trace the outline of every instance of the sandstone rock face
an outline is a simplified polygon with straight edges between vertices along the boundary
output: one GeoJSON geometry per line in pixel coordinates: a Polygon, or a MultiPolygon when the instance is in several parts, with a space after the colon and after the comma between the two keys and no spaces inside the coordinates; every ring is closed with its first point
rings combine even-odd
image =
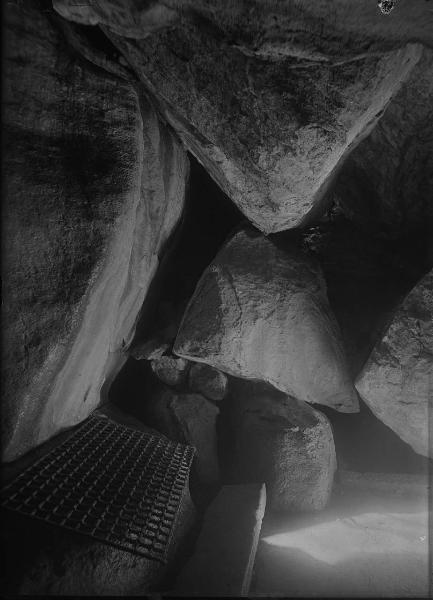
{"type": "Polygon", "coordinates": [[[374,413],[418,453],[427,456],[431,456],[431,441],[433,430],[433,386],[433,272],[431,271],[410,292],[394,316],[390,325],[381,341],[377,344],[359,377],[355,385],[362,397],[374,413]]]}
{"type": "Polygon", "coordinates": [[[7,6],[7,20],[4,89],[5,175],[7,182],[3,228],[4,273],[3,352],[4,379],[3,438],[6,460],[11,460],[62,429],[80,422],[99,404],[102,384],[107,384],[120,367],[134,331],[136,318],[158,264],[158,253],[181,215],[188,164],[185,153],[175,139],[160,125],[153,110],[138,95],[133,85],[102,72],[70,54],[49,18],[36,3],[7,6]]]}
{"type": "Polygon", "coordinates": [[[151,361],[151,366],[153,371],[162,382],[170,386],[178,386],[184,382],[188,373],[189,365],[188,361],[180,358],[169,356],[162,356],[151,361]]]}
{"type": "Polygon", "coordinates": [[[336,458],[331,426],[327,418],[307,404],[284,394],[265,384],[237,380],[230,383],[230,398],[233,403],[233,417],[235,434],[235,447],[233,459],[233,474],[237,481],[250,482],[266,482],[268,504],[272,510],[320,510],[325,507],[331,494],[334,474],[336,467],[336,458]]]}
{"type": "Polygon", "coordinates": [[[189,373],[189,386],[192,391],[202,393],[207,398],[213,401],[220,401],[225,397],[228,385],[228,380],[225,374],[205,364],[193,364],[189,373]]]}
{"type": "Polygon", "coordinates": [[[241,230],[226,244],[203,275],[187,308],[174,347],[174,352],[180,356],[199,362],[204,362],[234,376],[267,381],[279,389],[301,400],[327,405],[343,412],[357,412],[357,397],[349,375],[340,339],[339,330],[328,304],[325,285],[318,266],[313,263],[308,256],[296,250],[282,250],[262,235],[241,230]]]}
{"type": "MultiPolygon", "coordinates": [[[[136,16],[131,2],[122,3],[126,16],[109,9],[81,8],[70,2],[56,3],[64,16],[82,22],[99,23],[154,98],[164,116],[179,134],[186,145],[254,225],[265,232],[281,231],[307,222],[325,207],[326,194],[337,172],[349,154],[375,126],[386,108],[423,59],[423,49],[419,43],[397,48],[409,41],[418,40],[432,44],[425,21],[433,25],[431,14],[427,9],[423,20],[421,3],[416,3],[415,16],[406,8],[404,16],[384,18],[373,3],[359,2],[356,7],[335,1],[331,10],[325,2],[258,3],[253,8],[250,2],[220,2],[211,8],[207,2],[171,2],[155,6],[180,12],[182,19],[143,40],[148,28],[134,32],[131,23],[147,16],[148,5],[136,16]]],[[[165,27],[165,18],[161,17],[160,26],[165,27]]]]}
{"type": "Polygon", "coordinates": [[[219,467],[217,450],[216,420],[220,410],[211,402],[199,394],[177,393],[167,387],[154,392],[151,397],[145,399],[140,417],[147,425],[156,429],[171,439],[182,443],[186,443],[195,447],[197,451],[194,460],[198,477],[201,482],[207,484],[215,484],[219,479],[219,467]]]}

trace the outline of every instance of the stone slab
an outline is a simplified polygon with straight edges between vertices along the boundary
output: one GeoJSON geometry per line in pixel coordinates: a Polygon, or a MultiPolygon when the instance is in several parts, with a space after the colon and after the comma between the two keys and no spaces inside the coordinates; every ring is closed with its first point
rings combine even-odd
{"type": "Polygon", "coordinates": [[[234,485],[224,486],[205,514],[203,526],[196,545],[194,553],[178,577],[174,592],[176,595],[193,596],[248,596],[259,537],[266,504],[266,489],[264,484],[254,484],[252,485],[234,485]]]}

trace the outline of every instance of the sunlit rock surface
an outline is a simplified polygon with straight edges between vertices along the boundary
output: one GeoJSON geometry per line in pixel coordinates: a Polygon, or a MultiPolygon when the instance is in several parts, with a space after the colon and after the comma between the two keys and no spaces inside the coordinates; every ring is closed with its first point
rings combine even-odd
{"type": "MultiPolygon", "coordinates": [[[[78,7],[72,2],[64,0],[53,4],[64,17],[83,23],[99,24],[150,93],[162,114],[179,134],[186,145],[251,222],[264,232],[275,232],[303,224],[323,210],[327,192],[337,172],[349,154],[375,126],[415,72],[421,84],[418,89],[423,97],[432,68],[423,63],[421,43],[433,45],[433,16],[423,2],[402,3],[390,17],[384,17],[374,2],[334,3],[297,1],[287,2],[233,2],[171,1],[138,7],[132,2],[78,7]],[[157,15],[160,10],[160,18],[153,22],[150,13],[157,15]]],[[[413,135],[410,126],[403,126],[400,146],[413,135]]],[[[415,180],[422,169],[413,156],[409,170],[416,169],[415,180]]],[[[411,120],[410,108],[406,107],[404,117],[411,120]]],[[[374,159],[380,159],[380,150],[374,150],[374,159]]]]}
{"type": "Polygon", "coordinates": [[[5,52],[4,127],[6,192],[3,226],[4,271],[3,276],[3,440],[6,460],[10,460],[59,431],[84,419],[100,401],[101,387],[112,379],[124,360],[124,352],[133,335],[136,319],[158,263],[158,253],[181,215],[188,167],[185,151],[158,122],[156,114],[131,85],[89,65],[72,54],[50,20],[36,3],[8,4],[5,52]]]}
{"type": "Polygon", "coordinates": [[[232,469],[234,482],[266,482],[268,505],[272,510],[310,511],[323,509],[330,498],[336,466],[336,458],[331,426],[326,416],[312,408],[307,404],[284,394],[267,385],[259,383],[232,379],[230,383],[230,397],[234,443],[232,469]]]}
{"type": "Polygon", "coordinates": [[[356,386],[362,397],[377,417],[392,429],[419,454],[431,456],[432,449],[431,444],[433,429],[433,273],[432,270],[413,288],[396,313],[382,339],[375,347],[357,381],[356,386]]]}
{"type": "Polygon", "coordinates": [[[203,275],[187,308],[174,347],[174,352],[180,356],[199,362],[203,362],[237,377],[263,380],[301,400],[326,405],[344,412],[356,412],[358,406],[356,393],[349,375],[337,325],[328,303],[325,284],[319,268],[308,256],[293,248],[282,249],[260,234],[250,231],[240,231],[229,240],[203,275]]]}

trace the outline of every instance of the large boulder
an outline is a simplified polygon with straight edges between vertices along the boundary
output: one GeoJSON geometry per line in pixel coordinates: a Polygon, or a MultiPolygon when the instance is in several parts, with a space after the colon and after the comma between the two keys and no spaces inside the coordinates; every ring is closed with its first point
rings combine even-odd
{"type": "Polygon", "coordinates": [[[211,485],[217,483],[219,479],[219,463],[218,459],[216,423],[219,410],[214,404],[199,394],[185,393],[177,393],[171,389],[160,386],[148,397],[144,399],[143,403],[140,409],[140,419],[172,440],[188,444],[197,448],[194,460],[194,469],[200,482],[211,485]]]}
{"type": "Polygon", "coordinates": [[[267,381],[279,389],[301,400],[326,405],[343,412],[356,412],[358,408],[357,396],[349,375],[337,325],[328,304],[325,284],[319,268],[307,255],[294,248],[281,248],[264,236],[251,231],[240,231],[230,239],[204,273],[186,310],[174,347],[174,352],[180,356],[198,362],[206,363],[234,376],[267,381]]]}
{"type": "MultiPolygon", "coordinates": [[[[64,17],[88,24],[98,24],[135,72],[157,104],[160,111],[181,137],[187,147],[204,165],[225,192],[257,227],[265,232],[274,232],[304,224],[319,211],[323,211],[328,189],[346,158],[373,129],[413,72],[431,74],[431,68],[427,63],[418,68],[426,55],[431,56],[431,50],[411,41],[431,42],[427,24],[433,25],[431,14],[425,3],[414,0],[414,6],[399,7],[390,17],[383,17],[374,2],[345,3],[341,0],[334,2],[256,2],[208,2],[189,0],[151,3],[153,14],[162,11],[157,23],[152,20],[147,2],[139,10],[136,3],[124,1],[121,8],[95,6],[78,6],[70,0],[56,0],[55,6],[64,17]]],[[[407,106],[402,117],[410,116],[411,107],[407,106]]],[[[404,137],[414,135],[410,128],[403,132],[404,137]]],[[[413,168],[423,168],[411,160],[413,168]]]]}
{"type": "Polygon", "coordinates": [[[6,191],[3,227],[3,408],[2,412],[4,457],[10,461],[60,430],[80,422],[99,404],[102,392],[125,360],[124,351],[132,339],[138,314],[158,264],[158,254],[179,219],[183,208],[188,162],[184,149],[159,122],[151,106],[138,94],[133,84],[103,72],[71,53],[51,20],[45,3],[8,3],[5,13],[4,130],[6,191]]]}
{"type": "Polygon", "coordinates": [[[433,271],[430,271],[411,291],[395,314],[384,336],[376,346],[356,382],[356,386],[361,396],[377,417],[392,429],[419,454],[431,457],[432,451],[431,443],[433,431],[433,386],[433,271]]]}
{"type": "Polygon", "coordinates": [[[326,417],[303,402],[286,395],[266,384],[232,380],[230,386],[231,416],[234,441],[234,450],[232,460],[232,477],[237,482],[266,482],[268,505],[272,510],[320,510],[325,507],[330,497],[336,465],[336,458],[331,425],[326,417]]]}

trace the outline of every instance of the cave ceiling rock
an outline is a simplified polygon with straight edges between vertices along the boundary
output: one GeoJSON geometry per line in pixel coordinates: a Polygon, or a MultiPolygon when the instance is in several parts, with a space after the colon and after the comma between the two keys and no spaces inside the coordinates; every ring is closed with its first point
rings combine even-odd
{"type": "Polygon", "coordinates": [[[131,84],[95,68],[69,52],[63,38],[38,2],[8,5],[6,15],[4,114],[5,172],[8,184],[4,202],[3,239],[5,257],[3,275],[3,396],[2,427],[5,460],[12,460],[65,428],[70,427],[85,419],[101,401],[101,394],[126,359],[126,351],[134,333],[137,317],[158,264],[158,255],[181,216],[189,167],[188,158],[182,146],[160,123],[155,112],[131,84]]]}
{"type": "Polygon", "coordinates": [[[373,2],[345,3],[339,0],[328,2],[234,2],[173,1],[138,4],[130,1],[101,3],[92,1],[82,9],[71,1],[57,0],[53,6],[66,18],[88,24],[98,23],[138,76],[163,116],[224,191],[255,226],[266,234],[308,224],[327,207],[330,190],[342,165],[361,141],[372,132],[412,73],[421,63],[429,45],[433,46],[433,19],[424,2],[414,0],[410,8],[403,2],[391,17],[384,17],[373,2]],[[148,17],[153,24],[140,29],[140,22],[148,17]],[[160,9],[162,16],[152,21],[160,9]]]}
{"type": "Polygon", "coordinates": [[[205,363],[234,376],[267,381],[279,389],[301,400],[326,405],[342,412],[356,412],[358,408],[357,395],[350,377],[337,323],[328,304],[325,283],[319,266],[307,255],[292,247],[282,248],[257,231],[241,230],[227,242],[203,274],[184,315],[174,346],[174,353],[189,360],[205,363]]]}
{"type": "Polygon", "coordinates": [[[377,417],[389,427],[418,453],[428,457],[431,456],[433,435],[433,271],[429,271],[410,292],[395,313],[385,333],[374,349],[357,380],[356,386],[361,396],[377,417]]]}

